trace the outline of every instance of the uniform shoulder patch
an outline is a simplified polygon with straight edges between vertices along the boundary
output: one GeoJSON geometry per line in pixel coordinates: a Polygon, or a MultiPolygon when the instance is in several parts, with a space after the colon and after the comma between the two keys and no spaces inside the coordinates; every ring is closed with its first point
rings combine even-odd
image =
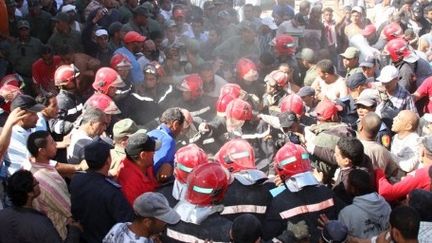
{"type": "Polygon", "coordinates": [[[104,179],[110,184],[117,188],[121,188],[121,185],[116,182],[110,178],[108,178],[108,177],[104,179]]]}

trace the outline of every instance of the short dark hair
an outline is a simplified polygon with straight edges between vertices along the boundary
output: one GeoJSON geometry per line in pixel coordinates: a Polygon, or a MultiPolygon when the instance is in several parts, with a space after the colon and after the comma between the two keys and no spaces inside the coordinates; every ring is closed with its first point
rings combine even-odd
{"type": "Polygon", "coordinates": [[[174,108],[169,108],[163,112],[163,113],[160,118],[160,122],[163,123],[167,124],[172,122],[177,121],[181,124],[183,124],[185,120],[185,118],[179,107],[172,107],[174,108]]]}
{"type": "Polygon", "coordinates": [[[43,45],[41,48],[41,55],[49,54],[53,54],[53,50],[52,50],[51,46],[47,45],[43,45]]]}
{"type": "Polygon", "coordinates": [[[406,239],[417,239],[418,234],[420,225],[420,217],[415,209],[407,206],[400,206],[393,209],[390,215],[390,219],[389,221],[391,226],[399,230],[402,236],[406,239]]]}
{"type": "Polygon", "coordinates": [[[58,55],[63,56],[70,54],[73,54],[74,52],[74,51],[70,46],[66,45],[63,45],[59,47],[58,50],[58,55]]]}
{"type": "Polygon", "coordinates": [[[364,147],[360,140],[354,137],[343,137],[338,141],[337,145],[343,157],[351,160],[353,164],[353,166],[360,166],[363,164],[364,156],[364,147]]]}
{"type": "Polygon", "coordinates": [[[33,191],[34,183],[34,178],[31,172],[26,170],[20,170],[15,172],[12,176],[8,178],[7,188],[7,194],[11,200],[14,206],[21,207],[25,205],[28,199],[28,195],[27,194],[33,191]]]}
{"type": "Polygon", "coordinates": [[[409,193],[409,206],[413,208],[418,212],[421,219],[421,221],[425,221],[429,222],[432,221],[432,192],[420,189],[415,189],[409,193]]]}
{"type": "Polygon", "coordinates": [[[371,193],[375,190],[374,189],[370,182],[371,181],[371,177],[367,171],[360,169],[355,169],[351,171],[350,172],[348,176],[348,183],[351,187],[355,189],[356,193],[355,197],[356,196],[359,196],[371,193]]]}
{"type": "Polygon", "coordinates": [[[329,59],[323,59],[316,64],[319,69],[324,72],[330,74],[335,74],[335,68],[333,62],[329,59]]]}
{"type": "Polygon", "coordinates": [[[232,242],[237,243],[250,243],[257,242],[255,241],[261,237],[263,233],[262,231],[262,227],[261,223],[255,215],[249,214],[244,214],[234,219],[231,230],[232,238],[232,242]]]}
{"type": "Polygon", "coordinates": [[[43,93],[42,93],[35,98],[36,102],[45,106],[46,108],[50,103],[50,99],[54,97],[56,97],[56,95],[54,93],[50,92],[45,92],[43,93]]]}
{"type": "Polygon", "coordinates": [[[333,13],[334,11],[331,7],[327,7],[323,9],[323,14],[325,12],[329,12],[333,13]]]}
{"type": "Polygon", "coordinates": [[[47,144],[47,139],[49,135],[50,137],[50,133],[46,131],[36,131],[29,135],[27,142],[27,148],[32,156],[36,157],[37,155],[38,157],[38,150],[41,148],[46,148],[47,144]]]}

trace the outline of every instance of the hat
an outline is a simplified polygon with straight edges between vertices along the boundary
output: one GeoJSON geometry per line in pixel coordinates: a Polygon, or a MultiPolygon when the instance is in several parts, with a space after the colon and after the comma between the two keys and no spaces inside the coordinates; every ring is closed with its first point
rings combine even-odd
{"type": "Polygon", "coordinates": [[[19,107],[20,108],[27,111],[34,112],[38,112],[42,111],[45,107],[44,105],[40,104],[37,103],[35,99],[31,96],[27,95],[19,95],[12,100],[11,107],[11,111],[19,107]]]}
{"type": "Polygon", "coordinates": [[[361,62],[359,66],[362,67],[366,67],[370,68],[374,66],[377,62],[378,60],[372,56],[369,56],[365,58],[363,62],[361,62]]]}
{"type": "Polygon", "coordinates": [[[178,8],[174,10],[173,13],[173,17],[176,18],[181,17],[185,17],[185,12],[182,8],[178,8]]]}
{"type": "Polygon", "coordinates": [[[226,10],[221,10],[223,11],[218,12],[217,16],[221,18],[229,18],[231,17],[230,13],[226,10]]]}
{"type": "Polygon", "coordinates": [[[431,135],[424,137],[420,138],[420,140],[421,144],[425,147],[428,152],[432,153],[432,135],[431,135]]]}
{"type": "Polygon", "coordinates": [[[127,32],[123,39],[124,43],[126,44],[134,42],[143,42],[147,39],[145,38],[147,37],[143,36],[137,32],[133,31],[128,31],[130,32],[127,32]]]}
{"type": "Polygon", "coordinates": [[[108,31],[105,29],[99,29],[95,31],[95,35],[98,37],[100,37],[104,35],[108,36],[108,31]]]}
{"type": "Polygon", "coordinates": [[[66,4],[68,5],[64,5],[61,9],[61,12],[66,13],[72,11],[76,12],[76,6],[71,4],[66,4]]]}
{"type": "Polygon", "coordinates": [[[114,35],[116,32],[120,31],[123,25],[119,22],[118,21],[114,22],[109,26],[108,31],[110,35],[114,35]]]}
{"type": "Polygon", "coordinates": [[[315,55],[314,50],[313,50],[309,48],[303,48],[300,53],[297,54],[297,58],[310,62],[314,62],[315,60],[315,55]]]}
{"type": "Polygon", "coordinates": [[[382,83],[388,83],[393,80],[399,77],[399,73],[396,67],[391,65],[386,65],[388,66],[383,67],[379,76],[379,77],[376,79],[382,83]]]}
{"type": "Polygon", "coordinates": [[[70,21],[70,18],[68,14],[63,12],[58,12],[56,16],[52,18],[53,21],[57,21],[68,22],[70,21]]]}
{"type": "Polygon", "coordinates": [[[367,83],[368,81],[365,75],[361,72],[356,72],[349,76],[347,80],[347,87],[352,90],[353,89],[361,85],[363,85],[367,83]]]}
{"type": "Polygon", "coordinates": [[[365,27],[362,31],[362,35],[364,36],[368,36],[376,32],[376,28],[375,25],[371,24],[366,26],[365,27]]]}
{"type": "Polygon", "coordinates": [[[264,25],[268,27],[272,30],[274,30],[278,29],[278,27],[274,21],[275,20],[271,17],[265,17],[261,19],[262,26],[263,25],[264,25]]]}
{"type": "Polygon", "coordinates": [[[180,221],[180,217],[178,213],[173,209],[169,205],[168,201],[164,195],[160,193],[156,192],[147,192],[142,194],[134,200],[133,207],[136,214],[142,217],[152,217],[162,221],[168,224],[175,224],[180,221]]]}
{"type": "Polygon", "coordinates": [[[312,87],[308,86],[305,86],[301,88],[297,93],[298,96],[303,97],[315,95],[315,91],[312,87]]]}
{"type": "Polygon", "coordinates": [[[375,106],[380,102],[380,98],[379,93],[376,89],[364,89],[360,94],[356,102],[354,103],[357,105],[362,105],[367,107],[371,107],[375,106]]]}
{"type": "Polygon", "coordinates": [[[20,29],[24,27],[25,28],[29,29],[30,27],[30,25],[28,21],[26,20],[20,20],[19,22],[18,20],[17,27],[19,29],[20,29]]]}
{"type": "Polygon", "coordinates": [[[261,238],[263,233],[262,230],[262,225],[259,219],[255,216],[251,214],[244,214],[235,218],[235,219],[232,224],[231,233],[233,242],[255,242],[260,238],[261,238]]]}
{"type": "Polygon", "coordinates": [[[352,6],[351,13],[353,12],[357,12],[361,14],[363,14],[363,9],[362,8],[358,6],[354,6],[353,8],[352,6]]]}
{"type": "Polygon", "coordinates": [[[277,116],[279,119],[279,123],[281,128],[290,128],[294,123],[298,121],[296,114],[294,112],[288,111],[290,112],[283,112],[278,114],[277,116]]]}
{"type": "Polygon", "coordinates": [[[338,105],[330,100],[326,99],[325,99],[321,101],[320,101],[316,107],[315,110],[315,112],[317,115],[318,120],[323,121],[327,121],[331,120],[333,116],[338,114],[339,111],[342,111],[342,107],[339,105],[338,105]]]}
{"type": "Polygon", "coordinates": [[[348,228],[343,224],[339,221],[335,220],[330,220],[325,224],[323,229],[322,231],[321,238],[324,242],[329,243],[340,243],[345,242],[348,236],[348,228]]]}
{"type": "Polygon", "coordinates": [[[140,5],[141,6],[137,6],[133,11],[134,14],[136,15],[140,15],[148,17],[152,16],[151,15],[151,14],[148,8],[144,6],[140,5]]]}
{"type": "Polygon", "coordinates": [[[353,47],[348,47],[345,51],[345,52],[341,54],[339,54],[343,57],[347,59],[351,59],[354,58],[359,57],[360,52],[359,51],[357,48],[353,47]]]}
{"type": "Polygon", "coordinates": [[[104,140],[99,137],[98,138],[94,140],[90,143],[84,146],[84,158],[86,161],[89,168],[100,168],[106,161],[110,155],[110,151],[113,147],[112,145],[108,143],[104,140]]]}
{"type": "Polygon", "coordinates": [[[149,137],[147,134],[143,133],[134,133],[133,135],[129,136],[128,142],[125,150],[127,154],[127,155],[132,156],[138,155],[140,152],[145,151],[155,151],[159,149],[161,145],[160,142],[153,137],[149,137]]]}
{"type": "Polygon", "coordinates": [[[129,118],[125,118],[127,119],[123,119],[115,123],[113,127],[113,136],[115,139],[124,137],[129,136],[137,132],[145,132],[145,129],[139,129],[135,122],[131,119],[129,118]]]}

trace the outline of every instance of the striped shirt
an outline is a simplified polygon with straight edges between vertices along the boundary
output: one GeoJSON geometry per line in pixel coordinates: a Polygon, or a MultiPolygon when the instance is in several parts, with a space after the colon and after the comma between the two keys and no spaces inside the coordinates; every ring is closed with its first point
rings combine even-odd
{"type": "Polygon", "coordinates": [[[37,210],[45,213],[52,222],[62,239],[65,239],[67,235],[67,219],[72,216],[71,211],[71,206],[70,195],[68,191],[66,183],[54,167],[49,164],[32,163],[31,171],[36,179],[38,180],[41,193],[33,202],[33,207],[37,210]]]}

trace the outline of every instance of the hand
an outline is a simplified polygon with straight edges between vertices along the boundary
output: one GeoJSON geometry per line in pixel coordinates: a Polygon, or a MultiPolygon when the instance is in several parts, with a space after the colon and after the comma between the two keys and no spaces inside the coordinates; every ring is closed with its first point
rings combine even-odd
{"type": "Polygon", "coordinates": [[[173,174],[173,168],[170,164],[166,163],[164,163],[159,169],[157,176],[157,180],[161,183],[163,183],[167,181],[173,174]]]}
{"type": "Polygon", "coordinates": [[[77,221],[76,221],[71,217],[70,216],[67,220],[66,224],[69,226],[75,227],[79,229],[82,233],[83,229],[83,228],[81,224],[77,221]]]}
{"type": "Polygon", "coordinates": [[[20,108],[17,108],[15,109],[9,113],[9,115],[6,121],[4,127],[9,126],[11,127],[15,125],[20,121],[27,115],[26,111],[20,108]]]}
{"type": "Polygon", "coordinates": [[[84,171],[88,169],[89,168],[87,163],[86,160],[82,160],[80,163],[81,164],[78,164],[76,169],[78,170],[76,171],[84,171]]]}
{"type": "Polygon", "coordinates": [[[71,141],[71,133],[70,133],[65,136],[63,138],[62,145],[63,143],[64,147],[68,147],[70,145],[71,141]]]}
{"type": "Polygon", "coordinates": [[[380,234],[379,235],[376,241],[378,243],[388,243],[392,242],[390,231],[385,231],[380,234]]]}
{"type": "Polygon", "coordinates": [[[198,131],[204,133],[206,133],[210,131],[209,127],[207,123],[200,123],[198,127],[198,131]]]}
{"type": "Polygon", "coordinates": [[[320,216],[318,220],[318,225],[319,225],[318,227],[321,231],[325,225],[326,224],[330,221],[326,215],[324,214],[320,214],[320,216]]]}
{"type": "Polygon", "coordinates": [[[282,178],[278,175],[277,174],[274,178],[274,182],[277,187],[281,186],[282,184],[283,186],[283,182],[284,183],[282,178]]]}
{"type": "Polygon", "coordinates": [[[313,173],[314,177],[318,180],[318,182],[322,183],[323,179],[323,172],[319,172],[316,168],[314,168],[313,173]]]}

